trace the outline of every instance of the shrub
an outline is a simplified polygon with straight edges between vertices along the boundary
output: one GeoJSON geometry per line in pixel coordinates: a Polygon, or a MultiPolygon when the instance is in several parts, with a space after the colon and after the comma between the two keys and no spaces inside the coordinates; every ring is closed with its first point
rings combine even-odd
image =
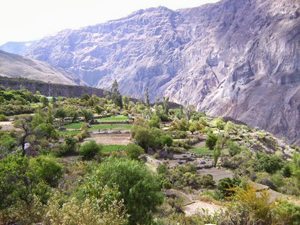
{"type": "MultiPolygon", "coordinates": [[[[49,197],[51,188],[47,184],[44,179],[47,176],[41,176],[40,169],[46,167],[43,165],[35,166],[28,157],[23,157],[19,155],[9,155],[0,161],[0,211],[1,222],[4,224],[33,224],[40,222],[42,211],[41,206],[46,202],[49,197]]],[[[57,172],[52,174],[56,176],[57,172]]]]}
{"type": "Polygon", "coordinates": [[[152,117],[149,121],[149,123],[148,123],[150,127],[154,127],[159,128],[160,126],[160,122],[161,122],[160,118],[156,115],[152,116],[152,117]]]}
{"type": "Polygon", "coordinates": [[[98,153],[99,155],[102,148],[102,146],[97,144],[95,141],[90,141],[88,142],[87,142],[82,145],[81,146],[79,150],[79,154],[83,157],[84,160],[88,160],[93,159],[98,153]]]}
{"type": "Polygon", "coordinates": [[[137,144],[141,146],[142,148],[147,149],[149,147],[154,147],[155,145],[155,138],[151,132],[149,128],[146,128],[138,126],[139,127],[134,127],[134,133],[133,131],[134,138],[137,144]]]}
{"type": "Polygon", "coordinates": [[[56,225],[69,224],[92,225],[123,225],[127,224],[127,219],[123,209],[123,205],[121,201],[111,201],[107,207],[107,197],[105,191],[95,198],[91,197],[83,200],[82,201],[72,196],[70,199],[65,200],[57,194],[52,197],[49,202],[46,212],[46,216],[43,218],[45,225],[56,225]]]}
{"type": "Polygon", "coordinates": [[[168,146],[171,146],[173,142],[173,139],[168,135],[163,135],[160,137],[160,141],[159,141],[161,146],[166,146],[164,145],[168,146]]]}
{"type": "Polygon", "coordinates": [[[240,153],[241,151],[241,149],[239,145],[232,141],[228,140],[226,143],[226,144],[228,147],[230,156],[234,156],[240,153]]]}
{"type": "Polygon", "coordinates": [[[34,158],[30,159],[30,166],[31,170],[35,173],[39,180],[42,180],[52,187],[56,187],[57,186],[59,181],[63,174],[62,166],[58,163],[57,163],[55,159],[48,156],[41,156],[34,158]]]}
{"type": "Polygon", "coordinates": [[[238,187],[240,185],[241,181],[240,179],[236,178],[230,179],[232,178],[225,178],[220,180],[217,186],[217,190],[220,192],[221,196],[221,198],[229,197],[233,195],[235,192],[234,188],[238,187]]]}
{"type": "Polygon", "coordinates": [[[128,144],[126,147],[125,152],[126,150],[127,156],[131,159],[138,160],[139,156],[144,153],[144,149],[137,145],[133,144],[128,144]]]}
{"type": "Polygon", "coordinates": [[[213,150],[216,145],[218,138],[217,136],[212,133],[209,133],[206,140],[206,146],[211,150],[213,150]]]}
{"type": "Polygon", "coordinates": [[[62,156],[73,155],[76,153],[77,147],[77,140],[74,138],[70,137],[66,137],[65,140],[64,144],[61,146],[59,152],[57,154],[58,156],[62,156]]]}
{"type": "Polygon", "coordinates": [[[97,194],[100,189],[106,186],[110,188],[116,187],[120,194],[120,198],[124,200],[124,204],[126,208],[126,211],[129,215],[129,224],[150,224],[152,216],[152,212],[154,212],[157,206],[161,204],[163,199],[160,183],[157,177],[152,174],[144,165],[134,160],[111,158],[100,164],[94,171],[91,176],[88,177],[82,189],[84,192],[84,196],[93,196],[97,194]]]}
{"type": "Polygon", "coordinates": [[[0,121],[8,121],[8,119],[5,115],[1,114],[0,115],[0,121]]]}
{"type": "Polygon", "coordinates": [[[274,224],[285,224],[298,225],[300,220],[300,207],[292,204],[292,203],[285,201],[279,201],[275,206],[272,211],[272,220],[274,224]]]}
{"type": "Polygon", "coordinates": [[[273,224],[271,215],[273,206],[270,202],[269,193],[265,190],[260,192],[258,195],[256,191],[252,186],[247,186],[244,188],[235,188],[235,195],[231,204],[229,205],[227,213],[222,217],[218,224],[260,224],[269,225],[273,224]]]}
{"type": "Polygon", "coordinates": [[[279,170],[283,167],[283,163],[282,159],[275,155],[268,155],[264,153],[259,153],[256,155],[256,159],[254,165],[254,169],[257,171],[265,171],[269,173],[274,173],[278,170],[279,170]]]}

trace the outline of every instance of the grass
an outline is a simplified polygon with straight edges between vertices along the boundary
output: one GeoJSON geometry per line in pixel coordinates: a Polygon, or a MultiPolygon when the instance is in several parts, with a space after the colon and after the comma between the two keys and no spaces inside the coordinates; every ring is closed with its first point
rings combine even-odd
{"type": "Polygon", "coordinates": [[[103,118],[97,119],[98,122],[123,122],[128,121],[128,117],[123,115],[118,115],[116,116],[105,117],[103,118]]]}
{"type": "Polygon", "coordinates": [[[125,145],[104,145],[102,149],[102,152],[105,153],[109,153],[117,151],[121,151],[125,149],[125,145]]]}
{"type": "Polygon", "coordinates": [[[206,147],[194,147],[196,148],[192,148],[191,151],[196,154],[200,156],[211,156],[213,155],[213,151],[209,149],[206,147]]]}
{"type": "Polygon", "coordinates": [[[83,123],[81,122],[76,122],[78,123],[73,123],[65,125],[64,127],[67,129],[80,129],[83,123]]]}
{"type": "Polygon", "coordinates": [[[74,136],[80,133],[80,131],[78,130],[67,130],[63,131],[60,131],[58,132],[60,136],[74,136]]]}
{"type": "MultiPolygon", "coordinates": [[[[133,127],[132,126],[131,124],[95,124],[90,127],[92,128],[89,128],[89,131],[102,130],[129,130],[133,127]]],[[[82,126],[83,122],[76,122],[78,123],[73,123],[65,125],[64,127],[67,129],[80,129],[82,126]]]]}
{"type": "Polygon", "coordinates": [[[133,127],[132,126],[131,124],[95,124],[97,125],[92,125],[92,126],[90,129],[89,127],[89,131],[102,130],[129,130],[133,127]]]}

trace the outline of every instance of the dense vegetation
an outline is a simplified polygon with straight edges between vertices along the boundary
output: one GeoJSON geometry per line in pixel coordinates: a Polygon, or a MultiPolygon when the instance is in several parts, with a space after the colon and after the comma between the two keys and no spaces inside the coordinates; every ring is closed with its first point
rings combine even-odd
{"type": "Polygon", "coordinates": [[[105,98],[85,95],[80,98],[45,97],[37,93],[33,94],[27,91],[0,90],[0,119],[2,127],[0,134],[0,224],[78,224],[82,225],[95,224],[131,224],[203,224],[207,223],[224,224],[271,224],[299,224],[300,218],[299,196],[300,192],[300,160],[299,147],[285,145],[270,134],[219,118],[211,118],[202,113],[196,112],[193,107],[179,108],[170,108],[167,97],[151,105],[146,91],[144,102],[132,102],[126,97],[121,97],[116,81],[105,98]],[[197,201],[204,201],[218,205],[223,209],[212,213],[201,211],[192,215],[185,215],[188,198],[184,196],[190,196],[197,201]],[[215,168],[221,171],[228,169],[231,175],[227,177],[218,179],[208,172],[202,172],[215,168]],[[108,144],[102,143],[97,137],[110,139],[114,135],[120,135],[121,143],[114,143],[114,139],[108,144]],[[273,199],[269,190],[277,191],[282,197],[273,199]],[[255,185],[262,185],[267,188],[258,191],[255,185]],[[123,144],[126,135],[130,138],[129,143],[123,144]]]}

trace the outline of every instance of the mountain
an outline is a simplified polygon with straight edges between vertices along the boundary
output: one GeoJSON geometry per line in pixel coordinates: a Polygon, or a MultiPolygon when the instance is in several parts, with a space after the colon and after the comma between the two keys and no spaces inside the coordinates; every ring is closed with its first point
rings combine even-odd
{"type": "Polygon", "coordinates": [[[12,78],[16,78],[20,77],[34,80],[38,80],[46,82],[63,84],[76,85],[81,83],[79,79],[75,79],[71,74],[65,72],[61,69],[56,69],[44,62],[29,59],[18,55],[12,54],[6,52],[0,51],[0,76],[8,77],[12,78]]]}
{"type": "Polygon", "coordinates": [[[73,73],[92,86],[108,89],[114,79],[118,80],[122,93],[138,98],[142,97],[147,86],[152,100],[165,96],[169,96],[171,100],[186,105],[194,105],[198,110],[202,110],[213,116],[223,116],[230,117],[267,130],[281,137],[286,137],[290,143],[300,143],[300,0],[224,0],[215,4],[210,4],[195,8],[173,11],[163,7],[147,9],[138,11],[125,18],[76,30],[65,30],[53,36],[47,37],[31,45],[27,51],[28,56],[44,61],[73,73]]]}
{"type": "Polygon", "coordinates": [[[26,42],[8,42],[0,46],[0,50],[10,53],[14,54],[23,55],[28,47],[34,43],[34,41],[30,41],[26,42]]]}

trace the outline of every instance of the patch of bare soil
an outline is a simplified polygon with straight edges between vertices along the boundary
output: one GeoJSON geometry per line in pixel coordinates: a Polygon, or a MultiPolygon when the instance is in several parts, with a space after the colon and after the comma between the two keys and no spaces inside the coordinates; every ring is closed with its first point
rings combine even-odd
{"type": "Polygon", "coordinates": [[[204,169],[198,170],[198,173],[201,174],[210,174],[212,175],[214,180],[217,182],[222,179],[227,178],[231,178],[233,177],[233,173],[231,171],[224,168],[218,168],[212,167],[214,168],[204,169]]]}
{"type": "Polygon", "coordinates": [[[188,205],[185,206],[184,209],[185,214],[188,216],[194,215],[199,213],[203,213],[207,214],[212,215],[217,212],[223,209],[224,208],[220,206],[215,204],[202,201],[198,200],[197,200],[192,203],[188,205]]]}
{"type": "Polygon", "coordinates": [[[130,136],[130,134],[128,133],[124,133],[122,134],[91,134],[89,138],[85,139],[85,141],[87,141],[94,140],[96,143],[106,145],[126,145],[130,143],[131,143],[130,136]]]}
{"type": "Polygon", "coordinates": [[[10,121],[1,121],[0,123],[0,127],[2,127],[1,130],[6,131],[11,131],[15,129],[12,122],[10,121]]]}

